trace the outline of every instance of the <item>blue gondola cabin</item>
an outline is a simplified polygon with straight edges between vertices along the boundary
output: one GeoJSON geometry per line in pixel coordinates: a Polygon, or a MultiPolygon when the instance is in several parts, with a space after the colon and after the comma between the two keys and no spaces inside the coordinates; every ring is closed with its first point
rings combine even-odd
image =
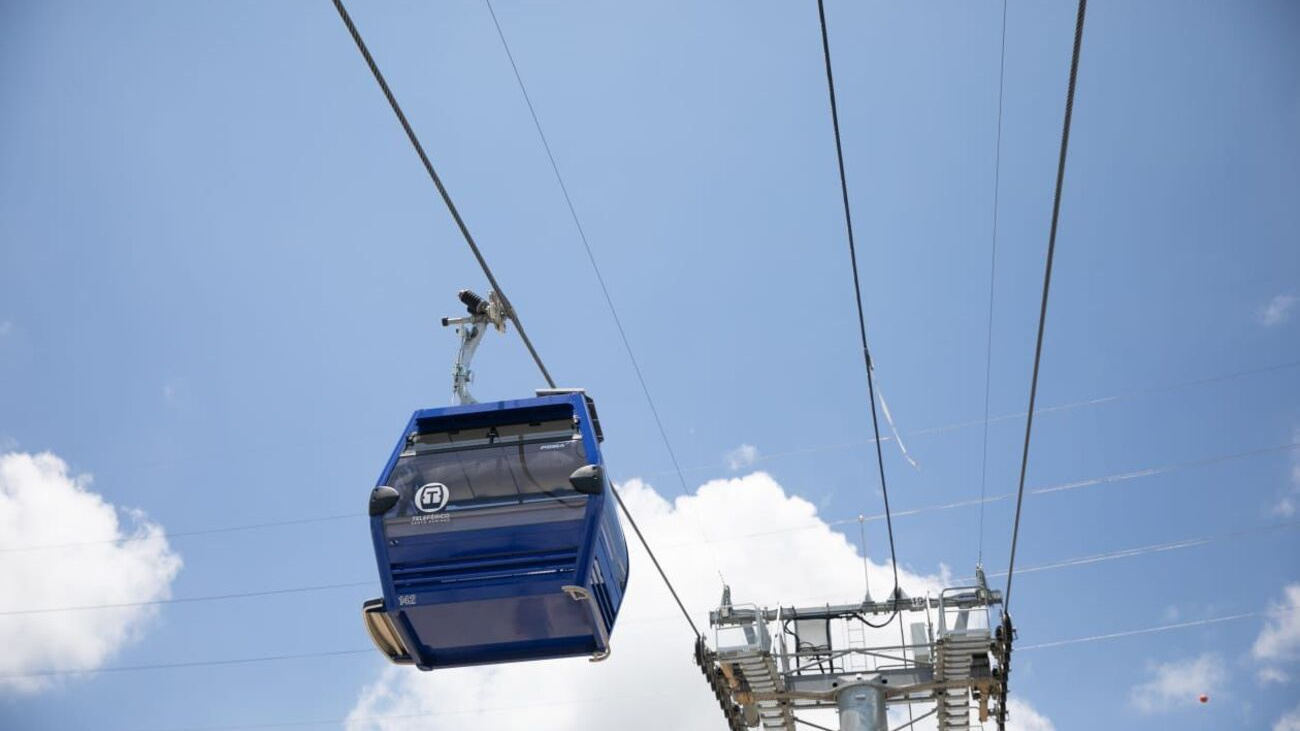
{"type": "Polygon", "coordinates": [[[394,662],[426,669],[585,655],[602,660],[609,652],[609,640],[628,580],[628,553],[600,453],[601,431],[593,402],[580,391],[542,391],[534,398],[415,411],[369,499],[371,531],[384,596],[363,605],[364,622],[377,647],[394,662]]]}

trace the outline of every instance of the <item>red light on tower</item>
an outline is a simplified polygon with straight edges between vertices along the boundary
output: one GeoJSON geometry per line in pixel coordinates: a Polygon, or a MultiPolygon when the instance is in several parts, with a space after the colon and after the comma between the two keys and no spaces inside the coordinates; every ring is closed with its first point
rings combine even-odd
{"type": "Polygon", "coordinates": [[[1209,698],[1210,697],[1206,694],[1200,694],[1199,699],[1200,703],[1204,704],[1208,702],[1209,698]]]}

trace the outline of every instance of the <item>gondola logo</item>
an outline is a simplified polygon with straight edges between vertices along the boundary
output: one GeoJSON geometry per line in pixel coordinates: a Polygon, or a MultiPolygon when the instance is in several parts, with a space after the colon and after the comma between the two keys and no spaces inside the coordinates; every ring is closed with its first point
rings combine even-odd
{"type": "Polygon", "coordinates": [[[445,507],[449,498],[449,490],[443,483],[427,483],[419,488],[415,496],[415,505],[418,510],[425,513],[436,513],[445,507]]]}

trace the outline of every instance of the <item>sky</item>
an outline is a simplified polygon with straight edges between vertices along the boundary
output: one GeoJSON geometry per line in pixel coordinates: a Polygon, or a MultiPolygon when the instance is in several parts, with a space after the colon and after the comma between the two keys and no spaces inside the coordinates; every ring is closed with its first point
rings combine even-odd
{"type": "MultiPolygon", "coordinates": [[[[609,664],[563,661],[433,673],[391,668],[368,646],[359,605],[379,592],[363,503],[412,409],[449,403],[455,339],[438,318],[458,313],[454,292],[487,285],[329,2],[0,2],[0,647],[0,728],[121,731],[276,726],[368,729],[665,727],[723,727],[690,654],[691,638],[639,550],[609,664]],[[210,661],[326,652],[329,656],[213,666],[210,661]]],[[[596,397],[606,432],[605,458],[700,623],[728,580],[737,602],[852,601],[863,592],[857,517],[882,513],[814,2],[496,3],[495,8],[683,473],[675,473],[483,1],[357,3],[349,9],[552,373],[596,397]]],[[[1300,82],[1300,10],[1293,2],[1092,2],[1085,31],[1038,400],[1031,450],[1017,566],[1013,611],[1023,648],[1011,678],[1019,731],[1104,726],[1300,729],[1300,574],[1300,82]],[[1187,623],[1185,628],[1059,645],[1053,643],[1187,623]]],[[[867,321],[879,384],[916,467],[889,441],[884,452],[899,563],[911,591],[1006,567],[1014,502],[967,503],[1016,489],[1075,12],[1074,2],[1008,2],[995,265],[991,273],[1002,3],[827,2],[827,10],[867,321]],[[991,341],[988,442],[984,461],[986,347],[991,341]]],[[[477,353],[475,392],[480,399],[516,398],[543,384],[515,335],[489,335],[477,353]]],[[[889,560],[882,522],[868,520],[866,552],[878,594],[889,560]]]]}

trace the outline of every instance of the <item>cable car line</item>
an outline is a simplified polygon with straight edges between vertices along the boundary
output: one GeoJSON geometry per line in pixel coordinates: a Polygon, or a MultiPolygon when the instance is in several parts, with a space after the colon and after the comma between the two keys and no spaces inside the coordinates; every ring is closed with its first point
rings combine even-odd
{"type": "MultiPolygon", "coordinates": [[[[1058,413],[1089,406],[1112,403],[1150,394],[1208,384],[1254,375],[1259,375],[1300,366],[1299,360],[1269,366],[1147,388],[1139,390],[1081,400],[1037,409],[1035,415],[1058,413]]],[[[912,430],[902,434],[907,437],[926,436],[950,432],[981,425],[986,421],[991,424],[1025,418],[1027,412],[1017,412],[992,417],[986,420],[974,420],[912,430]]],[[[791,450],[761,454],[755,457],[754,462],[759,462],[826,451],[856,448],[873,443],[874,439],[809,446],[791,450]]],[[[686,466],[684,472],[695,472],[719,469],[717,464],[686,466]]],[[[673,474],[671,470],[645,474],[646,478],[673,474]]],[[[887,435],[880,438],[886,442],[891,441],[892,437],[887,435]]]]}
{"type": "Polygon", "coordinates": [[[364,654],[373,656],[374,650],[371,646],[361,649],[352,649],[258,656],[253,657],[213,660],[207,660],[122,666],[110,666],[91,669],[30,671],[18,673],[0,673],[0,680],[45,677],[57,677],[98,673],[118,673],[217,666],[223,666],[322,658],[364,654]]]}
{"type": "Polygon", "coordinates": [[[1079,0],[1057,171],[1037,333],[1024,440],[1018,486],[1018,494],[1012,532],[1006,587],[1003,597],[1003,613],[1009,613],[1012,587],[1031,437],[1034,411],[1049,297],[1052,269],[1056,244],[1060,210],[1077,79],[1087,0],[1079,0]]]}
{"type": "Polygon", "coordinates": [[[602,694],[598,697],[556,701],[548,701],[482,708],[443,710],[425,713],[384,714],[317,720],[302,720],[248,724],[196,726],[139,729],[135,731],[238,731],[294,727],[327,726],[338,727],[342,724],[387,721],[416,720],[482,713],[498,713],[535,708],[637,702],[644,704],[654,702],[660,698],[602,694]]]}
{"type": "Polygon", "coordinates": [[[641,542],[652,562],[671,594],[686,621],[698,639],[703,637],[667,576],[662,567],[636,523],[632,518],[623,501],[620,493],[616,489],[611,490],[624,514],[629,520],[631,526],[641,542]]]}
{"type": "MultiPolygon", "coordinates": [[[[871,360],[865,324],[865,316],[860,281],[843,153],[824,4],[824,0],[818,0],[818,12],[836,153],[843,208],[851,263],[860,336],[870,404],[875,446],[885,512],[894,586],[890,596],[897,599],[899,592],[898,568],[881,441],[871,360]]],[[[884,624],[886,625],[899,615],[896,604],[893,612],[884,624]]],[[[878,627],[866,621],[869,626],[878,627]]]]}
{"type": "MultiPolygon", "coordinates": [[[[1033,567],[1029,569],[1017,569],[1018,574],[1045,572],[1176,550],[1207,545],[1221,541],[1259,536],[1267,532],[1277,532],[1300,528],[1300,521],[1271,525],[1249,530],[1243,530],[1168,543],[1078,557],[1033,567]]],[[[796,597],[789,601],[790,604],[805,605],[816,605],[841,601],[845,595],[841,593],[796,597]]],[[[955,581],[974,582],[975,577],[963,577],[955,581]]],[[[1005,572],[998,572],[987,576],[1005,576],[1005,572]]]]}
{"type": "MultiPolygon", "coordinates": [[[[304,653],[269,655],[240,658],[122,666],[111,666],[92,669],[35,671],[16,673],[0,673],[0,679],[17,679],[43,677],[54,677],[100,673],[118,673],[238,665],[347,656],[374,653],[373,647],[360,649],[350,649],[304,653]]],[[[1018,651],[1032,649],[1043,649],[1192,627],[1256,617],[1275,615],[1284,612],[1300,610],[1300,605],[1275,605],[1263,610],[1121,632],[1061,640],[1016,648],[1018,651]]]]}
{"type": "MultiPolygon", "coordinates": [[[[556,384],[528,337],[515,311],[496,279],[459,213],[414,131],[397,101],[341,0],[333,0],[333,4],[402,127],[488,280],[505,306],[505,314],[515,325],[530,354],[550,387],[555,388],[556,384]]],[[[660,566],[651,548],[618,493],[617,489],[611,485],[610,490],[616,497],[620,508],[658,570],[667,587],[682,611],[697,638],[703,637],[687,612],[677,592],[660,566]]]]}
{"type": "MultiPolygon", "coordinates": [[[[102,673],[119,673],[179,669],[214,666],[225,666],[323,658],[353,655],[373,655],[375,651],[374,646],[361,649],[350,649],[255,656],[240,658],[118,666],[112,666],[90,669],[29,671],[17,673],[0,673],[0,680],[42,677],[56,677],[102,673]]],[[[673,617],[659,617],[628,621],[627,624],[646,624],[666,621],[673,617]]]]}
{"type": "Polygon", "coordinates": [[[129,602],[33,609],[0,610],[0,616],[19,616],[112,609],[181,604],[304,593],[308,593],[365,586],[373,586],[376,582],[373,579],[362,581],[244,592],[227,593],[223,594],[129,602]]]}
{"type": "MultiPolygon", "coordinates": [[[[114,544],[150,540],[156,536],[168,539],[353,519],[360,519],[364,517],[351,512],[343,514],[283,520],[182,531],[166,531],[156,534],[109,539],[28,546],[0,547],[0,554],[60,549],[91,545],[114,544]]],[[[1035,416],[1125,400],[1151,394],[1210,384],[1300,367],[1300,359],[1270,365],[1083,400],[1036,409],[1035,416]]],[[[1156,468],[1156,473],[1295,448],[1299,442],[1156,468]]],[[[873,442],[869,440],[822,445],[760,455],[754,461],[765,461],[831,450],[856,448],[873,442]]],[[[923,436],[949,432],[983,424],[979,419],[936,427],[931,427],[905,432],[907,436],[923,436]]],[[[936,506],[897,512],[896,515],[910,515],[934,510],[975,505],[979,502],[967,500],[936,506]]],[[[1026,411],[993,417],[987,421],[993,423],[1025,418],[1026,411]]],[[[683,472],[715,470],[715,464],[684,467],[683,472]]],[[[1015,492],[986,499],[992,503],[1012,496],[1015,492]]],[[[868,516],[867,520],[883,519],[883,515],[868,516]]],[[[674,474],[670,472],[659,472],[647,476],[674,474]]],[[[1098,479],[1112,481],[1122,475],[1098,479]]],[[[892,437],[884,436],[881,440],[888,441],[892,437]]]]}
{"type": "MultiPolygon", "coordinates": [[[[1133,470],[1104,476],[1047,485],[1027,491],[1026,495],[1035,496],[1078,489],[1160,475],[1184,469],[1204,466],[1261,455],[1294,450],[1300,447],[1300,441],[1287,444],[1180,463],[1173,463],[1158,467],[1133,470]]],[[[979,499],[967,499],[951,502],[893,511],[893,517],[903,517],[1003,501],[1017,497],[1016,491],[979,499]]],[[[720,542],[782,533],[816,529],[823,526],[832,527],[857,523],[858,518],[846,518],[798,528],[778,529],[716,539],[720,542]]],[[[886,519],[884,513],[863,516],[865,521],[878,521],[886,519]]],[[[690,541],[663,546],[669,548],[696,545],[690,541]]],[[[1003,571],[996,575],[1006,575],[1003,571]]]]}
{"type": "Polygon", "coordinates": [[[174,538],[226,533],[273,528],[296,525],[359,519],[363,517],[355,513],[349,513],[309,518],[288,519],[275,521],[174,532],[165,531],[151,534],[127,536],[115,539],[108,539],[28,546],[0,547],[0,555],[14,553],[71,548],[94,545],[117,544],[150,540],[157,538],[169,539],[174,538]]]}
{"type": "MultiPolygon", "coordinates": [[[[605,303],[611,315],[628,358],[631,364],[679,483],[680,492],[685,497],[691,494],[675,451],[670,441],[640,365],[630,344],[629,338],[614,303],[605,279],[598,264],[586,233],[559,168],[548,139],[544,132],[535,108],[491,1],[484,0],[509,63],[568,210],[591,267],[599,285],[605,303]]],[[[721,575],[707,532],[697,519],[696,523],[713,560],[715,570],[721,575]]]]}
{"type": "MultiPolygon", "coordinates": [[[[1264,534],[1300,528],[1300,521],[1293,521],[1254,528],[1197,537],[1101,553],[1061,560],[1056,562],[1018,569],[1019,574],[1035,573],[1098,563],[1207,545],[1221,541],[1260,536],[1264,534]]],[[[1005,572],[996,572],[986,575],[990,577],[1006,576],[1005,572]]],[[[973,581],[975,577],[968,577],[962,580],[973,581]]]]}
{"type": "Polygon", "coordinates": [[[515,326],[523,342],[548,385],[552,388],[556,388],[556,383],[545,366],[523,327],[518,315],[490,268],[408,120],[372,56],[341,0],[333,0],[334,6],[406,134],[467,244],[492,287],[505,306],[505,314],[515,326]]]}
{"type": "Polygon", "coordinates": [[[1300,605],[1274,605],[1267,610],[1248,612],[1205,619],[1156,626],[1145,628],[1042,643],[1017,647],[1016,652],[1045,649],[1135,636],[1214,624],[1273,615],[1300,609],[1300,605]]]}
{"type": "MultiPolygon", "coordinates": [[[[1026,491],[1031,496],[1059,492],[1160,475],[1185,469],[1202,467],[1235,460],[1293,450],[1300,448],[1300,441],[1147,468],[1141,468],[1103,476],[1046,485],[1026,491]]],[[[128,536],[123,538],[71,543],[0,548],[0,561],[4,555],[45,550],[64,549],[90,545],[119,544],[151,539],[155,537],[167,538],[188,537],[338,520],[343,518],[361,520],[364,516],[352,514],[299,519],[177,532],[163,532],[147,536],[128,536]]],[[[981,499],[965,499],[957,501],[892,511],[893,517],[904,517],[939,511],[980,505],[981,499]]],[[[716,543],[750,537],[813,529],[820,526],[813,526],[767,531],[711,540],[716,543]]],[[[994,503],[1016,497],[1016,491],[984,498],[983,503],[994,503]]],[[[826,521],[825,525],[833,527],[857,522],[856,518],[826,521]]],[[[787,455],[822,449],[833,449],[860,445],[850,443],[783,454],[787,455]]],[[[879,521],[885,518],[884,513],[865,515],[865,521],[879,521]]],[[[697,541],[667,544],[663,548],[698,545],[697,541]]]]}
{"type": "MultiPolygon", "coordinates": [[[[1198,547],[1220,542],[1253,537],[1300,528],[1300,521],[1292,521],[1233,531],[1074,557],[1050,563],[1017,569],[1019,574],[1036,573],[1198,547]]],[[[314,592],[374,585],[374,579],[356,582],[266,590],[133,602],[0,611],[0,616],[15,616],[180,604],[187,604],[314,592]]],[[[815,529],[822,526],[804,526],[728,537],[723,541],[740,540],[815,529]]],[[[826,523],[827,528],[857,522],[857,518],[826,523]]],[[[663,548],[680,548],[698,545],[698,541],[686,543],[668,544],[663,548]]],[[[988,578],[1005,576],[1007,572],[989,572],[988,578]]],[[[957,581],[974,581],[974,577],[965,577],[957,581]]],[[[637,624],[638,620],[627,620],[624,624],[637,624]]],[[[865,518],[880,520],[883,515],[865,518]]]]}
{"type": "MultiPolygon", "coordinates": [[[[981,469],[981,499],[985,498],[987,485],[988,444],[991,385],[991,361],[994,315],[994,298],[996,277],[1001,149],[1004,103],[1007,16],[1008,12],[1008,0],[1003,0],[1002,15],[998,106],[994,163],[994,177],[992,211],[991,244],[986,353],[986,362],[981,469]]],[[[979,517],[977,565],[982,565],[982,555],[984,543],[985,513],[982,502],[979,517]]]]}
{"type": "MultiPolygon", "coordinates": [[[[1218,374],[1210,376],[1158,385],[1039,408],[1035,415],[1063,412],[1085,407],[1125,401],[1133,398],[1203,385],[1209,385],[1250,376],[1263,375],[1300,366],[1300,359],[1218,374]]],[[[982,425],[985,420],[974,419],[940,426],[902,431],[902,436],[909,437],[928,436],[982,425]]],[[[759,462],[779,457],[829,449],[848,449],[870,444],[872,440],[868,440],[813,447],[758,455],[754,461],[759,462]]],[[[161,457],[144,460],[132,460],[116,464],[119,469],[178,464],[184,460],[177,458],[161,457]]],[[[992,416],[987,421],[992,424],[1025,418],[1025,411],[992,416]]],[[[683,467],[683,473],[717,469],[717,463],[683,467]]],[[[670,469],[654,473],[647,473],[644,477],[675,474],[670,469]]],[[[243,448],[246,453],[261,453],[260,448],[249,446],[243,448]]],[[[893,439],[887,435],[881,438],[887,442],[893,439]]],[[[338,517],[356,517],[353,513],[338,517]]],[[[202,451],[194,453],[205,457],[202,451]]],[[[216,457],[215,453],[206,456],[216,457]]]]}
{"type": "MultiPolygon", "coordinates": [[[[15,679],[41,677],[52,677],[101,673],[115,673],[217,666],[224,666],[334,657],[365,654],[373,654],[373,648],[364,648],[289,654],[269,655],[230,659],[104,667],[93,669],[46,671],[34,671],[0,674],[0,679],[15,679]]],[[[1275,616],[1288,612],[1300,610],[1300,604],[1273,604],[1262,610],[1112,633],[1060,640],[1020,647],[1016,651],[1044,649],[1207,625],[1256,617],[1275,616]]],[[[257,726],[232,726],[223,728],[254,728],[257,726]]],[[[469,712],[483,712],[493,709],[477,709],[469,712]]]]}

